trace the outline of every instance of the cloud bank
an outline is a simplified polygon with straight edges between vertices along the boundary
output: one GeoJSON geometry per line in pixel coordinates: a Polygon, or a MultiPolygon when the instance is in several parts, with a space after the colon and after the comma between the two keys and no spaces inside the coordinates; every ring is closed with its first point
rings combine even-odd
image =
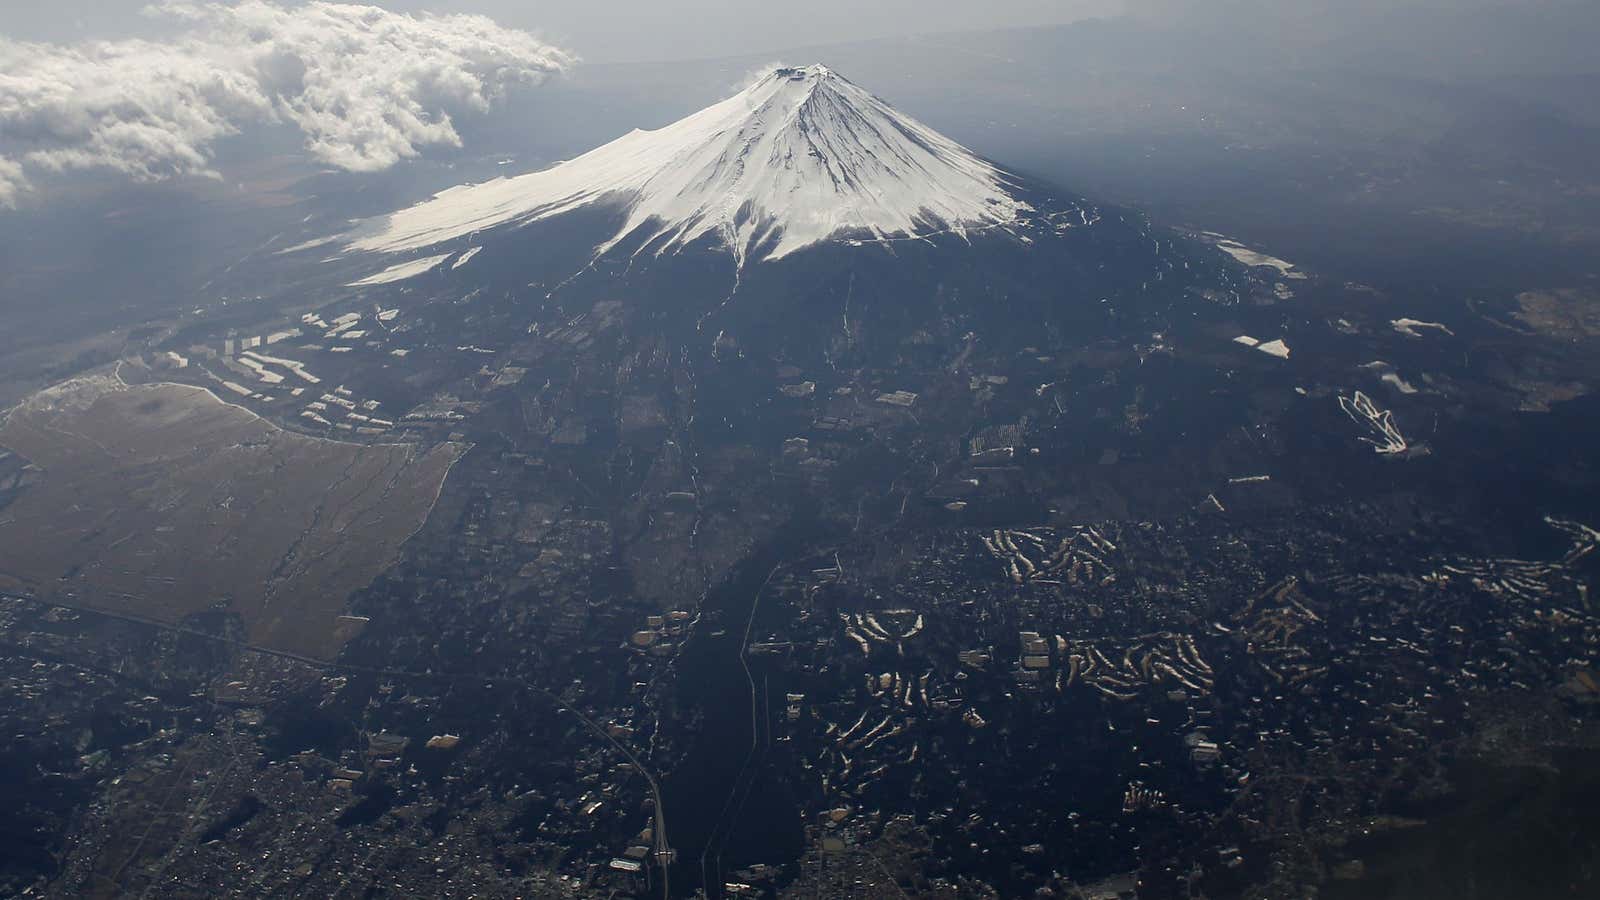
{"type": "Polygon", "coordinates": [[[260,0],[227,3],[170,0],[146,11],[179,23],[179,35],[167,41],[119,40],[68,46],[0,39],[0,205],[14,205],[29,185],[28,173],[107,167],[142,181],[182,175],[216,175],[211,166],[214,143],[253,123],[289,124],[304,133],[307,151],[318,161],[350,171],[380,171],[431,146],[461,146],[452,117],[483,113],[511,85],[536,83],[571,66],[574,57],[529,35],[476,15],[405,15],[374,7],[318,2],[288,8],[260,0]]]}

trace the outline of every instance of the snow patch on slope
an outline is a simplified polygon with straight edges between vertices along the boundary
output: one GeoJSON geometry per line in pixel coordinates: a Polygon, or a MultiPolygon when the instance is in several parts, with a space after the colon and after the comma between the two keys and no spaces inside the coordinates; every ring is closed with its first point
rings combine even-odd
{"type": "Polygon", "coordinates": [[[433,269],[450,256],[450,254],[444,254],[409,261],[395,265],[362,279],[352,282],[347,286],[368,286],[386,284],[404,280],[424,273],[433,269]]]}
{"type": "Polygon", "coordinates": [[[1303,280],[1308,277],[1304,272],[1296,271],[1297,265],[1249,248],[1236,241],[1208,231],[1206,235],[1216,238],[1216,246],[1240,263],[1250,267],[1269,267],[1278,270],[1281,277],[1290,279],[1303,280]]]}
{"type": "Polygon", "coordinates": [[[627,213],[623,227],[596,249],[601,254],[635,233],[657,254],[677,250],[710,234],[742,263],[752,255],[774,260],[842,233],[868,233],[876,240],[1008,226],[1031,207],[1012,195],[1008,176],[958,144],[910,118],[825,67],[776,68],[738,94],[656,131],[637,130],[586,154],[543,171],[451,189],[389,217],[374,232],[352,240],[351,249],[392,252],[420,249],[506,223],[526,224],[597,203],[615,203],[627,213]]]}

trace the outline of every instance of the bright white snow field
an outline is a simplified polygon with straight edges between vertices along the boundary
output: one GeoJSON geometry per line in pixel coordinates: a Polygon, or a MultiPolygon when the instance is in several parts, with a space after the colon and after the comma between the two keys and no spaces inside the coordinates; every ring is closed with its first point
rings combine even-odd
{"type": "Polygon", "coordinates": [[[637,130],[579,157],[538,172],[453,188],[379,222],[375,230],[351,240],[351,249],[390,252],[417,250],[499,225],[534,222],[597,203],[614,202],[627,211],[626,223],[596,250],[601,254],[637,231],[645,247],[662,254],[712,234],[743,264],[753,252],[774,260],[844,232],[866,232],[880,239],[1005,226],[1030,208],[1010,193],[1007,175],[953,141],[910,118],[823,66],[774,69],[734,96],[655,131],[637,130]]]}

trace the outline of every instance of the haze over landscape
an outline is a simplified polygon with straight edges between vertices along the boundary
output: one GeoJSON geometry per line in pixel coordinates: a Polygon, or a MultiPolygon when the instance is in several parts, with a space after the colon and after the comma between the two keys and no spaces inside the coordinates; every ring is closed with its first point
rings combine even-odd
{"type": "Polygon", "coordinates": [[[0,32],[0,765],[15,811],[0,833],[0,896],[1130,897],[1541,897],[1594,895],[1600,729],[1600,482],[1595,385],[1600,377],[1600,8],[1563,0],[923,2],[653,2],[65,0],[11,11],[0,32]]]}

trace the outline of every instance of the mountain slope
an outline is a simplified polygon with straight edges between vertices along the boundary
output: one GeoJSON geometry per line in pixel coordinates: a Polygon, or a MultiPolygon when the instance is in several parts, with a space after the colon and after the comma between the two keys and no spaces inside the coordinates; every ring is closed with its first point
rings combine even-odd
{"type": "Polygon", "coordinates": [[[1030,206],[1015,196],[1011,179],[999,169],[822,66],[774,69],[734,96],[656,131],[638,130],[575,159],[531,174],[450,189],[419,205],[397,212],[350,244],[351,249],[392,252],[416,250],[499,225],[531,223],[589,206],[614,204],[628,211],[621,229],[596,249],[601,254],[632,235],[658,254],[679,249],[709,235],[738,259],[771,260],[840,235],[878,240],[1007,227],[1017,222],[1030,206]]]}

